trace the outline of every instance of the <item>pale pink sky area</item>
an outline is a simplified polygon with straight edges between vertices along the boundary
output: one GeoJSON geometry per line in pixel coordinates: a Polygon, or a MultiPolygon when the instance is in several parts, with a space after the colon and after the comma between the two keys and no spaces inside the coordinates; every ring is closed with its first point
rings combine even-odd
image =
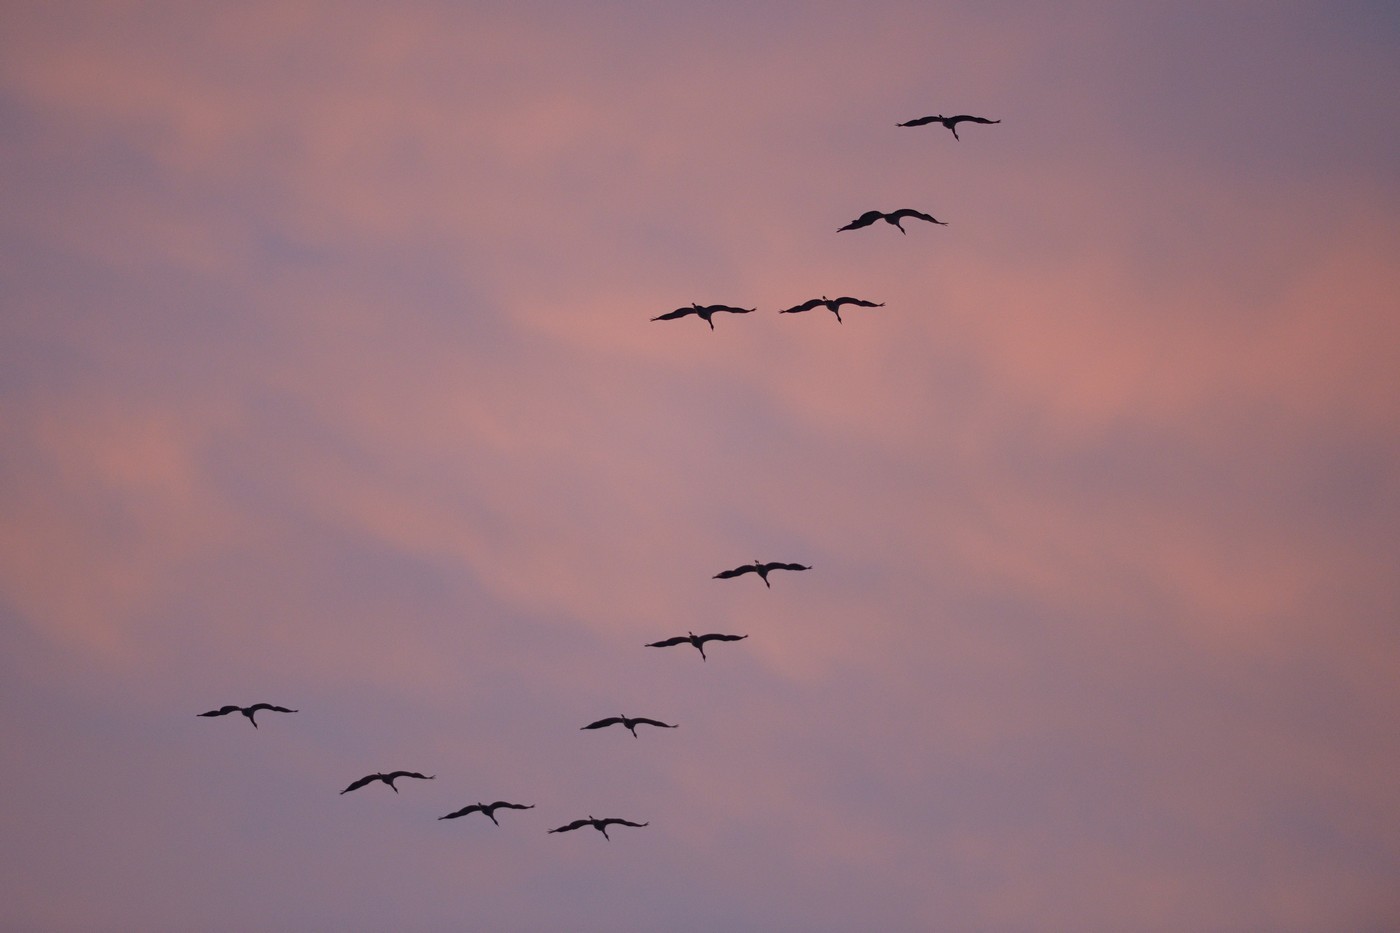
{"type": "Polygon", "coordinates": [[[0,929],[44,931],[1375,931],[1400,929],[1400,18],[1388,3],[284,3],[31,3],[0,9],[0,510],[0,929]],[[863,211],[926,210],[946,225],[837,231],[863,211]],[[776,311],[820,295],[865,297],[885,306],[783,315],[776,311]],[[619,712],[679,723],[678,730],[579,730],[619,712]],[[645,829],[545,833],[588,814],[650,822],[645,829]],[[754,558],[812,564],[805,572],[711,579],[754,558]],[[753,314],[650,321],[691,302],[757,307],[753,314]],[[733,645],[643,647],[685,631],[748,634],[733,645]],[[338,793],[361,775],[401,768],[432,780],[338,793]],[[444,821],[449,811],[502,798],[535,808],[444,821]],[[207,719],[197,712],[258,701],[300,711],[207,719]],[[991,116],[992,125],[895,127],[936,113],[991,116]]]}

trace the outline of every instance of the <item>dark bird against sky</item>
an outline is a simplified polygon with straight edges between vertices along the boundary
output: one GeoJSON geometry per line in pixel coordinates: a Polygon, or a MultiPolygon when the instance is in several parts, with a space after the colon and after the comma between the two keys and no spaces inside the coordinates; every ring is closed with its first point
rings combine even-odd
{"type": "Polygon", "coordinates": [[[703,660],[707,660],[703,644],[709,641],[735,641],[745,639],[748,635],[734,635],[713,633],[697,636],[691,631],[687,636],[677,636],[653,643],[646,644],[647,647],[667,647],[685,643],[689,643],[699,650],[703,660]]]}
{"type": "Polygon", "coordinates": [[[490,804],[477,803],[466,807],[438,818],[440,820],[455,819],[469,814],[473,812],[480,812],[488,816],[494,824],[499,825],[494,815],[494,811],[499,808],[522,809],[530,809],[535,805],[523,805],[502,801],[497,801],[490,804]]]}
{"type": "Polygon", "coordinates": [[[604,728],[616,724],[621,724],[631,732],[634,738],[636,738],[635,726],[639,724],[644,724],[664,728],[678,728],[678,725],[672,725],[648,718],[629,718],[623,715],[596,721],[585,726],[581,727],[581,731],[604,728]]]}
{"type": "Polygon", "coordinates": [[[895,124],[902,127],[923,125],[931,123],[939,123],[951,130],[956,139],[959,139],[956,127],[959,122],[972,122],[982,124],[994,124],[1002,121],[964,114],[947,117],[940,115],[922,117],[902,123],[895,124]]]}
{"type": "Polygon", "coordinates": [[[876,303],[851,297],[840,297],[836,299],[828,299],[825,295],[818,299],[811,299],[801,304],[779,311],[783,314],[801,313],[823,305],[833,312],[839,322],[843,323],[840,314],[840,306],[847,304],[863,307],[883,307],[884,303],[876,303]]]}
{"type": "Polygon", "coordinates": [[[713,579],[726,579],[736,577],[751,572],[756,572],[763,580],[766,586],[771,586],[768,582],[767,575],[774,570],[806,571],[812,567],[795,563],[772,562],[762,563],[756,560],[753,564],[744,565],[730,570],[726,570],[714,575],[713,579]]]}
{"type": "Polygon", "coordinates": [[[674,311],[652,318],[652,321],[677,319],[692,314],[698,315],[707,322],[713,331],[714,327],[712,319],[713,314],[720,312],[739,314],[753,313],[757,308],[743,308],[721,305],[700,306],[694,303],[690,306],[679,308],[674,311]]]}
{"type": "Polygon", "coordinates": [[[355,790],[377,780],[384,782],[398,794],[397,788],[394,783],[398,778],[405,777],[427,780],[435,779],[435,775],[429,776],[416,772],[411,772],[400,770],[396,772],[371,774],[353,782],[344,790],[339,793],[343,794],[355,790]]]}
{"type": "Polygon", "coordinates": [[[609,839],[606,827],[613,824],[635,827],[646,827],[650,822],[638,823],[618,818],[595,819],[591,815],[586,819],[576,820],[563,826],[546,831],[549,833],[559,833],[571,831],[589,825],[602,832],[605,837],[609,839]]]}
{"type": "Polygon", "coordinates": [[[227,705],[219,709],[206,712],[197,715],[203,717],[213,717],[226,715],[235,712],[242,713],[252,724],[256,729],[257,723],[254,717],[255,713],[260,710],[267,710],[285,713],[294,713],[299,711],[266,703],[258,703],[248,707],[241,707],[234,705],[227,705]]]}
{"type": "Polygon", "coordinates": [[[928,214],[913,209],[905,208],[888,213],[875,210],[868,211],[846,225],[838,229],[838,232],[869,226],[879,220],[883,220],[899,228],[901,233],[906,233],[900,221],[906,217],[918,219],[941,225],[947,225],[947,222],[940,221],[928,214]]]}

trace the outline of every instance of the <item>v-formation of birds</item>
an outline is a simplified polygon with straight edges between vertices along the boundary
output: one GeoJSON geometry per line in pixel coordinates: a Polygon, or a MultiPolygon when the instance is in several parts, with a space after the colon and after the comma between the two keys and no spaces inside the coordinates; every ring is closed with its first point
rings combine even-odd
{"type": "MultiPolygon", "coordinates": [[[[890,212],[869,210],[841,228],[838,232],[870,226],[882,220],[905,232],[901,220],[916,219],[941,225],[947,224],[919,210],[905,208],[890,212]]],[[[645,647],[669,647],[688,644],[697,649],[706,662],[705,644],[712,642],[734,642],[746,639],[747,635],[690,632],[649,643],[645,647]]],[[[841,322],[840,308],[847,305],[864,308],[883,307],[883,304],[850,297],[829,298],[825,295],[779,311],[783,314],[796,314],[824,306],[841,322]]],[[[786,562],[755,562],[714,574],[714,579],[728,579],[755,572],[769,589],[768,574],[774,571],[807,571],[811,566],[786,562]]],[[[398,779],[433,780],[437,777],[414,771],[397,770],[368,774],[350,783],[340,794],[344,795],[376,782],[382,783],[398,794],[398,779]]],[[[714,329],[713,315],[717,313],[748,314],[758,309],[718,305],[693,304],[655,317],[650,320],[672,320],[691,315],[697,315],[714,329]]],[[[638,725],[674,730],[678,725],[644,717],[629,717],[624,714],[597,720],[581,727],[579,731],[598,730],[619,724],[636,738],[638,725]]],[[[650,824],[613,817],[600,819],[590,816],[547,830],[548,834],[563,833],[590,826],[609,839],[607,826],[616,825],[641,828],[650,824]]],[[[196,715],[203,717],[218,717],[240,712],[256,729],[258,724],[255,718],[256,712],[298,713],[297,709],[261,702],[245,707],[228,705],[196,715]]],[[[927,116],[896,124],[903,128],[935,123],[945,126],[958,140],[957,125],[961,123],[993,124],[1001,121],[963,114],[954,116],[927,116]]],[[[499,800],[489,804],[478,802],[442,816],[438,820],[456,819],[479,811],[499,827],[495,812],[500,809],[525,810],[535,806],[499,800]]]]}
{"type": "MultiPolygon", "coordinates": [[[[377,782],[383,783],[397,794],[399,790],[395,782],[400,779],[435,780],[437,775],[426,775],[418,771],[396,770],[389,772],[375,772],[353,781],[339,793],[343,795],[377,782]]],[[[767,574],[775,570],[804,571],[812,568],[798,563],[756,561],[714,575],[714,579],[728,579],[752,572],[757,573],[768,588],[767,574]]],[[[580,731],[597,730],[620,724],[636,739],[636,727],[642,725],[673,730],[679,726],[646,717],[629,717],[624,714],[598,720],[580,727],[580,731]]],[[[683,636],[678,636],[647,644],[646,647],[666,647],[682,644],[692,644],[700,653],[702,660],[707,660],[704,645],[711,641],[730,642],[746,639],[747,635],[711,633],[698,636],[690,632],[683,636]]],[[[619,818],[595,818],[591,816],[546,831],[550,834],[567,832],[590,825],[610,840],[607,830],[608,825],[646,827],[650,821],[639,823],[619,818]]],[[[297,713],[296,709],[261,702],[245,707],[228,705],[196,715],[200,717],[217,717],[241,712],[256,729],[255,713],[263,710],[284,713],[297,713]]],[[[478,802],[442,816],[438,820],[456,819],[476,812],[482,813],[499,827],[494,811],[501,809],[533,809],[535,805],[496,801],[489,804],[478,802]]]]}

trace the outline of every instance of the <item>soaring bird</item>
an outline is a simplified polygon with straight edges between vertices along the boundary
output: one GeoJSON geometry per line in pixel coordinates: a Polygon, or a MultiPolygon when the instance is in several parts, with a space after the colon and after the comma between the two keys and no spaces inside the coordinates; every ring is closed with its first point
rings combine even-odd
{"type": "Polygon", "coordinates": [[[753,564],[744,565],[730,570],[726,570],[714,575],[713,579],[725,579],[739,576],[749,572],[755,572],[762,578],[765,585],[771,587],[767,578],[768,573],[774,570],[806,571],[812,567],[794,563],[773,562],[763,563],[756,560],[753,564]]]}
{"type": "Polygon", "coordinates": [[[823,296],[819,299],[811,299],[799,305],[782,310],[778,313],[788,314],[804,312],[823,305],[834,313],[839,323],[843,323],[841,317],[839,309],[841,305],[849,304],[861,307],[883,307],[884,303],[876,303],[850,297],[841,297],[833,300],[823,296]]]}
{"type": "Polygon", "coordinates": [[[902,234],[906,232],[900,222],[904,218],[909,217],[926,221],[941,225],[947,225],[947,222],[940,221],[928,214],[913,209],[905,208],[893,212],[887,213],[875,210],[868,211],[846,225],[839,228],[837,232],[868,226],[879,220],[883,220],[899,228],[902,234]]]}
{"type": "Polygon", "coordinates": [[[629,718],[624,715],[599,720],[582,727],[580,731],[604,728],[616,724],[621,724],[636,738],[635,726],[642,724],[665,728],[678,728],[678,726],[668,724],[647,718],[629,718]]]}
{"type": "Polygon", "coordinates": [[[535,805],[523,805],[501,801],[488,804],[477,803],[463,808],[454,812],[438,818],[440,820],[454,819],[478,811],[488,816],[494,824],[499,825],[494,815],[494,811],[499,808],[522,809],[531,809],[535,805]]]}
{"type": "Polygon", "coordinates": [[[371,774],[353,782],[344,790],[339,793],[343,794],[355,790],[377,780],[382,781],[398,793],[394,780],[403,777],[408,777],[427,780],[434,779],[435,775],[427,776],[417,772],[411,772],[401,770],[388,773],[379,773],[371,774]]]}
{"type": "Polygon", "coordinates": [[[995,120],[963,114],[947,117],[940,115],[922,117],[902,123],[895,124],[901,127],[924,125],[930,123],[939,123],[951,130],[956,139],[959,139],[956,127],[959,122],[972,122],[982,124],[993,124],[1000,123],[1000,120],[995,120]]]}
{"type": "Polygon", "coordinates": [[[618,818],[595,819],[591,815],[586,819],[579,819],[560,827],[546,831],[548,834],[566,832],[590,825],[601,832],[610,841],[606,827],[613,824],[635,827],[646,827],[650,822],[638,823],[618,818]]]}
{"type": "Polygon", "coordinates": [[[294,713],[299,711],[266,703],[258,703],[248,707],[241,707],[234,705],[226,705],[219,709],[206,712],[196,715],[204,717],[212,717],[221,716],[236,712],[242,713],[252,724],[256,729],[257,725],[254,715],[258,710],[267,710],[285,713],[294,713]]]}
{"type": "Polygon", "coordinates": [[[741,314],[750,313],[756,310],[755,308],[747,309],[722,305],[699,306],[693,302],[690,307],[683,307],[651,319],[652,321],[677,319],[692,314],[697,315],[706,321],[713,331],[714,327],[712,319],[713,313],[722,312],[741,314]]]}
{"type": "Polygon", "coordinates": [[[667,647],[685,643],[689,643],[699,650],[703,660],[707,660],[704,648],[704,643],[710,641],[736,641],[749,637],[745,635],[735,635],[712,633],[696,636],[693,632],[689,632],[687,636],[677,636],[653,643],[644,645],[650,647],[667,647]]]}

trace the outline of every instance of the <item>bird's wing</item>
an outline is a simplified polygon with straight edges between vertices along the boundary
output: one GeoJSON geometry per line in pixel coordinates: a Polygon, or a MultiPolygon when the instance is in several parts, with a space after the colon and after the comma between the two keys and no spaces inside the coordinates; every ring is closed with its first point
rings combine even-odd
{"type": "Polygon", "coordinates": [[[751,308],[743,308],[721,305],[712,305],[707,309],[713,312],[724,312],[740,314],[751,313],[757,309],[751,308]]]}
{"type": "Polygon", "coordinates": [[[618,717],[610,717],[589,724],[581,728],[581,730],[597,729],[624,722],[624,720],[618,717]]]}
{"type": "Polygon", "coordinates": [[[438,818],[440,820],[457,818],[478,810],[483,810],[480,806],[474,804],[449,814],[438,818]]]}
{"type": "Polygon", "coordinates": [[[764,565],[765,571],[780,570],[801,571],[811,569],[811,567],[795,563],[774,562],[770,562],[764,565]]]}
{"type": "Polygon", "coordinates": [[[436,776],[429,776],[416,772],[411,772],[400,770],[391,773],[386,776],[392,780],[402,777],[408,777],[420,779],[432,779],[436,776]]]}
{"type": "Polygon", "coordinates": [[[835,305],[849,304],[864,307],[882,307],[885,303],[876,303],[856,298],[844,296],[833,300],[829,303],[835,305]]]}
{"type": "Polygon", "coordinates": [[[639,823],[619,818],[608,818],[597,821],[600,825],[607,825],[616,824],[634,827],[643,827],[650,824],[647,822],[639,823]]]}
{"type": "Polygon", "coordinates": [[[943,223],[932,216],[928,214],[914,209],[905,208],[897,211],[890,215],[898,218],[911,217],[939,224],[943,223]]]}
{"type": "Polygon", "coordinates": [[[811,299],[803,303],[781,311],[778,313],[798,313],[807,311],[824,304],[823,299],[811,299]]]}
{"type": "Polygon", "coordinates": [[[859,217],[842,227],[838,228],[838,232],[846,230],[864,227],[870,225],[886,216],[883,212],[876,210],[872,210],[866,212],[859,217]]]}
{"type": "Polygon", "coordinates": [[[745,573],[757,571],[756,565],[749,564],[730,570],[722,571],[714,576],[715,579],[725,579],[739,576],[745,573]]]}
{"type": "Polygon", "coordinates": [[[364,786],[375,780],[380,779],[381,775],[377,774],[372,774],[364,777],[353,782],[344,790],[339,793],[343,794],[349,792],[364,786]]]}
{"type": "Polygon", "coordinates": [[[684,636],[676,636],[664,640],[653,643],[649,643],[645,646],[652,647],[667,647],[687,642],[688,638],[684,636]]]}
{"type": "Polygon", "coordinates": [[[225,715],[237,711],[241,711],[241,707],[234,705],[228,705],[219,709],[206,712],[196,715],[201,716],[209,717],[225,715]]]}
{"type": "Polygon", "coordinates": [[[902,123],[898,123],[897,126],[918,126],[933,122],[940,120],[938,116],[927,116],[918,118],[902,123]]]}
{"type": "Polygon", "coordinates": [[[524,805],[502,801],[497,801],[485,808],[493,810],[497,808],[526,809],[534,808],[534,805],[524,805]]]}
{"type": "Polygon", "coordinates": [[[592,824],[592,821],[587,819],[580,819],[554,829],[548,830],[547,833],[554,833],[571,831],[592,824]]]}
{"type": "Polygon", "coordinates": [[[992,124],[1002,122],[999,120],[995,120],[969,115],[963,114],[947,118],[947,123],[952,124],[963,122],[973,122],[981,124],[992,124]]]}
{"type": "Polygon", "coordinates": [[[665,728],[677,728],[677,726],[665,723],[652,719],[639,717],[632,720],[634,724],[640,723],[653,725],[653,726],[665,728]]]}
{"type": "Polygon", "coordinates": [[[737,635],[714,633],[710,633],[699,637],[699,640],[703,642],[712,641],[734,641],[741,640],[748,637],[747,635],[737,635]]]}
{"type": "Polygon", "coordinates": [[[267,703],[257,703],[247,709],[251,712],[262,710],[267,710],[285,713],[294,713],[299,711],[267,703]]]}
{"type": "Polygon", "coordinates": [[[677,319],[695,313],[697,309],[693,307],[684,307],[658,316],[651,319],[652,321],[677,319]]]}

